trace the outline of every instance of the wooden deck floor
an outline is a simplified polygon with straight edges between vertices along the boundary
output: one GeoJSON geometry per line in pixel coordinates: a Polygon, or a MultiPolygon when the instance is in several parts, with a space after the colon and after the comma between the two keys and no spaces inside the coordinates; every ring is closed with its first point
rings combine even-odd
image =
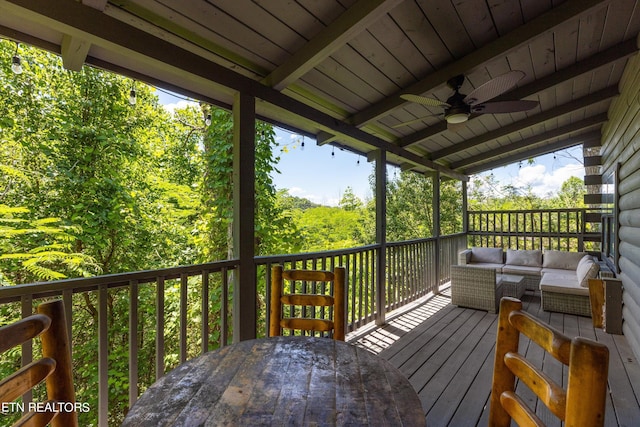
{"type": "MultiPolygon", "coordinates": [[[[428,426],[487,426],[488,412],[488,401],[491,387],[497,316],[483,311],[459,308],[450,304],[449,292],[445,291],[413,306],[411,310],[387,317],[387,325],[381,328],[374,328],[346,337],[349,342],[364,347],[388,360],[408,377],[421,399],[428,426]]],[[[640,367],[623,336],[607,334],[600,329],[593,329],[590,318],[541,311],[539,296],[528,293],[522,299],[526,310],[570,336],[581,335],[606,344],[610,350],[609,389],[605,426],[640,426],[640,367]]],[[[528,347],[528,342],[522,342],[527,348],[527,357],[537,357],[544,370],[555,378],[561,378],[563,373],[561,365],[551,357],[543,360],[541,349],[534,344],[528,347]]],[[[544,408],[538,410],[540,417],[550,425],[561,425],[544,408]]]]}

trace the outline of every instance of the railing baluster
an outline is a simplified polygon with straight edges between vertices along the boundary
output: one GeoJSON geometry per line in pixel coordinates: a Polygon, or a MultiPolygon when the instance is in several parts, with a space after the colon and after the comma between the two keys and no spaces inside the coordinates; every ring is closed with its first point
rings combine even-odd
{"type": "Polygon", "coordinates": [[[108,287],[105,285],[100,285],[98,293],[98,391],[98,425],[101,427],[107,427],[108,423],[108,309],[108,287]]]}
{"type": "Polygon", "coordinates": [[[161,276],[157,278],[156,293],[156,359],[155,363],[156,373],[156,380],[160,379],[164,374],[164,355],[165,351],[164,338],[164,294],[165,278],[161,276]]]}
{"type": "MultiPolygon", "coordinates": [[[[33,361],[33,340],[29,340],[21,345],[21,361],[23,367],[29,364],[33,361]]],[[[21,315],[23,318],[31,315],[34,313],[33,306],[33,298],[31,294],[26,294],[21,297],[21,315]]],[[[26,407],[32,402],[33,396],[32,390],[28,390],[23,396],[23,402],[26,407]]]]}
{"type": "MultiPolygon", "coordinates": [[[[201,352],[205,353],[209,350],[208,346],[209,342],[210,329],[209,324],[209,273],[207,270],[203,270],[201,274],[202,291],[201,302],[201,338],[202,336],[201,345],[201,352]]],[[[267,301],[269,301],[268,296],[267,297],[267,301]]]]}
{"type": "Polygon", "coordinates": [[[180,289],[180,320],[179,325],[180,329],[179,336],[179,341],[180,361],[181,363],[187,360],[187,313],[188,309],[187,304],[188,286],[188,276],[185,274],[181,274],[180,289]]]}
{"type": "Polygon", "coordinates": [[[358,282],[359,307],[358,308],[358,321],[357,325],[360,326],[362,321],[363,315],[363,306],[365,303],[363,297],[364,296],[363,289],[364,262],[364,258],[363,253],[358,253],[359,270],[360,272],[358,282]]]}
{"type": "Polygon", "coordinates": [[[137,400],[138,394],[138,305],[139,289],[137,281],[133,280],[130,283],[130,295],[129,318],[129,404],[130,408],[137,400]]]}
{"type": "Polygon", "coordinates": [[[223,268],[221,272],[222,278],[222,288],[221,297],[222,299],[220,303],[222,314],[220,317],[220,325],[221,329],[220,334],[220,345],[224,346],[228,345],[228,338],[229,334],[228,327],[228,321],[229,309],[228,305],[229,289],[228,291],[229,281],[228,272],[227,268],[223,268]]]}

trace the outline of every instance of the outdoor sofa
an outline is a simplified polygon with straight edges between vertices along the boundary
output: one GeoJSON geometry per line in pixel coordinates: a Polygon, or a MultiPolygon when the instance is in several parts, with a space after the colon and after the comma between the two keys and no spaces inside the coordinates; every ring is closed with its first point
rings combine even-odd
{"type": "MultiPolygon", "coordinates": [[[[474,272],[470,269],[479,269],[494,270],[496,274],[510,274],[524,277],[526,289],[533,291],[540,289],[541,293],[541,302],[543,310],[586,316],[591,316],[588,282],[589,278],[613,276],[610,272],[603,269],[594,257],[584,252],[575,252],[551,250],[518,250],[495,248],[474,247],[459,252],[458,265],[468,269],[467,275],[472,285],[479,286],[489,290],[489,278],[483,278],[478,271],[474,272]],[[479,285],[480,280],[488,282],[479,285]]],[[[453,288],[458,287],[461,277],[459,271],[455,281],[452,273],[452,300],[455,292],[453,288]]],[[[493,286],[498,294],[502,292],[496,287],[494,274],[493,286]]]]}

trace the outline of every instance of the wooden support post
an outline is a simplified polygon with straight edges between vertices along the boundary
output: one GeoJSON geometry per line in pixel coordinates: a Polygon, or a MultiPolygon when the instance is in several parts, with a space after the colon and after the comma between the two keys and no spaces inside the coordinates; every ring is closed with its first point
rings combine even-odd
{"type": "Polygon", "coordinates": [[[376,280],[376,317],[375,321],[378,326],[384,325],[386,321],[385,317],[386,297],[386,195],[387,187],[386,164],[386,152],[382,150],[377,150],[373,156],[375,161],[375,174],[376,184],[375,188],[376,194],[376,242],[379,246],[377,261],[376,280]]]}
{"type": "Polygon", "coordinates": [[[623,334],[622,327],[623,321],[622,312],[623,302],[622,298],[623,290],[621,279],[608,278],[604,278],[604,296],[605,310],[603,322],[604,330],[608,333],[621,335],[623,334]]]}
{"type": "Polygon", "coordinates": [[[594,328],[603,328],[603,318],[604,296],[604,281],[600,279],[593,279],[588,279],[589,289],[590,295],[590,299],[592,318],[592,323],[594,328]]]}
{"type": "Polygon", "coordinates": [[[255,224],[255,139],[256,125],[255,98],[238,92],[235,97],[233,108],[233,124],[234,128],[233,149],[233,257],[239,260],[239,266],[234,276],[233,299],[233,342],[256,338],[257,325],[257,281],[254,260],[255,251],[254,246],[255,224]]]}
{"type": "Polygon", "coordinates": [[[434,294],[438,294],[442,275],[440,263],[441,257],[440,225],[440,173],[436,171],[432,176],[433,184],[432,212],[433,216],[433,229],[432,233],[436,243],[436,248],[434,253],[435,259],[434,261],[436,282],[433,290],[434,294]]]}
{"type": "Polygon", "coordinates": [[[467,190],[468,188],[467,181],[461,181],[462,185],[462,221],[463,233],[468,234],[469,228],[468,205],[468,197],[467,190]]]}

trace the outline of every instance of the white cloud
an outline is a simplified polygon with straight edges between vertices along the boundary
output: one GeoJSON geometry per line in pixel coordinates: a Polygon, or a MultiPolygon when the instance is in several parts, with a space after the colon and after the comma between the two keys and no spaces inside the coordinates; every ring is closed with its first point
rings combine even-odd
{"type": "Polygon", "coordinates": [[[288,188],[288,192],[291,196],[302,197],[307,192],[301,188],[297,187],[293,187],[289,189],[288,188]]]}
{"type": "Polygon", "coordinates": [[[326,206],[338,206],[339,202],[339,198],[331,198],[327,199],[326,197],[310,193],[303,189],[299,187],[293,187],[287,190],[288,194],[295,197],[299,197],[304,198],[314,203],[319,204],[326,206]]]}
{"type": "Polygon", "coordinates": [[[559,192],[563,183],[572,176],[575,176],[582,179],[584,175],[584,169],[581,164],[573,163],[558,168],[548,172],[545,165],[539,164],[523,167],[519,169],[518,176],[513,179],[513,185],[517,187],[531,187],[533,193],[540,197],[545,197],[551,194],[553,196],[559,192]]]}
{"type": "Polygon", "coordinates": [[[177,109],[182,109],[187,107],[188,106],[196,106],[199,104],[197,103],[192,101],[182,100],[181,100],[176,103],[172,103],[166,104],[163,105],[164,109],[168,111],[173,114],[173,112],[177,109]]]}

